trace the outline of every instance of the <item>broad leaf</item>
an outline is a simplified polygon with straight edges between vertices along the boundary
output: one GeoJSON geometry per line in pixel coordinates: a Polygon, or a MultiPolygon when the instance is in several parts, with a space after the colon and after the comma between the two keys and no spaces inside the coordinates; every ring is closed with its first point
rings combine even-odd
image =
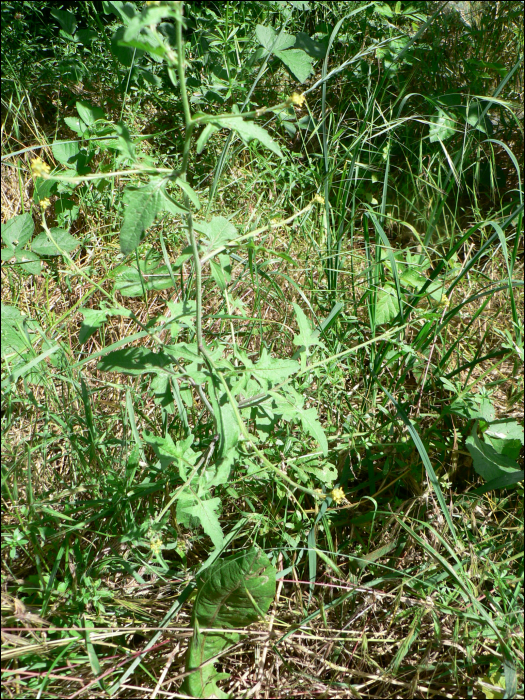
{"type": "Polygon", "coordinates": [[[325,57],[327,49],[327,41],[318,41],[311,38],[307,33],[300,32],[296,35],[295,46],[296,49],[301,49],[314,59],[322,59],[325,57]]]}
{"type": "Polygon", "coordinates": [[[487,481],[492,481],[509,472],[519,471],[519,467],[516,461],[504,455],[500,454],[490,445],[481,442],[477,435],[477,423],[473,429],[471,436],[467,437],[466,444],[467,448],[472,458],[475,471],[487,481]]]}
{"type": "Polygon", "coordinates": [[[199,199],[197,194],[189,184],[184,180],[180,178],[176,178],[175,182],[186,194],[191,202],[192,202],[197,210],[201,207],[199,199]]]}
{"type": "Polygon", "coordinates": [[[399,307],[394,288],[387,287],[378,291],[375,313],[375,320],[377,325],[381,325],[389,322],[399,313],[399,307]]]}
{"type": "Polygon", "coordinates": [[[453,136],[456,130],[455,127],[455,122],[442,110],[438,108],[437,115],[432,116],[429,134],[429,140],[431,143],[439,141],[444,141],[453,136]]]}
{"type": "Polygon", "coordinates": [[[78,240],[72,236],[65,230],[57,228],[51,228],[50,232],[53,238],[54,242],[48,236],[46,232],[41,233],[33,240],[31,245],[33,252],[43,256],[57,256],[62,254],[62,251],[66,253],[70,253],[76,249],[80,244],[78,240]]]}
{"type": "Polygon", "coordinates": [[[236,633],[199,632],[203,628],[220,628],[225,630],[242,628],[262,618],[267,612],[274,598],[276,586],[275,569],[264,553],[253,548],[243,553],[236,553],[222,560],[218,560],[202,573],[198,581],[198,591],[192,615],[192,625],[195,631],[188,649],[186,661],[186,671],[198,669],[186,678],[181,689],[185,693],[194,698],[227,697],[217,686],[217,682],[229,674],[218,674],[212,663],[199,669],[206,661],[237,641],[238,637],[236,633]]]}
{"type": "Polygon", "coordinates": [[[485,442],[492,446],[497,453],[515,460],[519,457],[524,441],[524,429],[514,420],[505,419],[492,422],[484,433],[484,438],[485,442]]]}
{"type": "Polygon", "coordinates": [[[123,197],[124,207],[124,219],[120,234],[120,242],[122,253],[128,254],[134,251],[143,240],[146,231],[163,208],[164,199],[163,192],[164,182],[156,177],[143,187],[126,187],[123,197]]]}
{"type": "Polygon", "coordinates": [[[76,108],[79,115],[82,120],[86,125],[90,126],[94,125],[97,120],[105,119],[105,113],[100,107],[91,105],[88,101],[80,100],[76,102],[76,108]]]}
{"type": "Polygon", "coordinates": [[[31,342],[28,330],[28,322],[35,326],[34,322],[22,315],[20,311],[15,307],[1,303],[1,316],[2,322],[0,326],[1,332],[1,355],[2,357],[20,353],[25,350],[31,347],[31,342]]]}
{"type": "Polygon", "coordinates": [[[218,254],[218,261],[210,260],[210,267],[212,275],[220,290],[224,292],[231,279],[231,261],[230,256],[223,254],[218,254]]]}
{"type": "Polygon", "coordinates": [[[295,37],[284,32],[281,32],[278,36],[276,31],[271,26],[257,25],[256,30],[256,36],[260,43],[268,52],[273,51],[273,52],[282,51],[291,47],[294,46],[296,40],[295,37]]]}
{"type": "Polygon", "coordinates": [[[133,347],[110,352],[102,358],[97,367],[100,371],[117,372],[121,372],[127,374],[137,375],[149,372],[155,372],[171,365],[173,361],[171,357],[164,353],[156,353],[144,347],[133,347]]]}
{"type": "Polygon", "coordinates": [[[210,222],[195,222],[194,226],[196,230],[205,235],[207,239],[206,243],[205,254],[209,253],[218,248],[225,245],[238,236],[237,229],[229,220],[222,216],[212,218],[210,222]]]}
{"type": "MultiPolygon", "coordinates": [[[[148,184],[141,187],[126,187],[123,197],[125,211],[123,223],[120,233],[120,241],[122,253],[128,254],[134,251],[145,237],[147,230],[161,211],[165,210],[178,215],[185,212],[184,208],[177,205],[165,191],[166,180],[162,178],[152,178],[148,184]]],[[[125,146],[129,151],[127,139],[122,135],[126,132],[121,128],[121,135],[125,146]]]]}
{"type": "Polygon", "coordinates": [[[325,433],[319,421],[316,409],[312,407],[308,409],[304,409],[304,398],[293,389],[288,386],[286,394],[276,391],[269,392],[273,399],[273,411],[287,421],[291,421],[295,422],[300,421],[304,430],[310,434],[319,444],[324,454],[328,454],[328,445],[325,433]]]}
{"type": "Polygon", "coordinates": [[[167,322],[171,322],[169,326],[172,338],[175,339],[182,328],[192,326],[196,312],[196,301],[192,300],[185,300],[180,302],[168,301],[166,303],[170,313],[170,317],[164,317],[167,322]]]}
{"type": "Polygon", "coordinates": [[[41,273],[41,262],[39,257],[37,254],[27,250],[19,248],[13,252],[13,256],[22,269],[29,274],[38,275],[41,273]]]}
{"type": "Polygon", "coordinates": [[[221,126],[235,131],[240,135],[242,139],[248,142],[254,139],[259,141],[270,150],[282,158],[283,154],[278,144],[272,138],[265,129],[257,125],[252,122],[246,121],[240,117],[223,117],[213,122],[221,126]]]}
{"type": "Polygon", "coordinates": [[[313,71],[313,59],[301,49],[290,49],[286,51],[276,51],[275,54],[281,60],[300,83],[304,83],[313,71]]]}
{"type": "Polygon", "coordinates": [[[5,224],[1,224],[1,236],[5,244],[10,248],[14,249],[25,245],[30,239],[34,231],[34,223],[31,213],[27,213],[15,216],[8,220],[5,224]]]}
{"type": "Polygon", "coordinates": [[[54,142],[51,146],[55,159],[64,165],[71,165],[80,152],[80,147],[78,143],[73,141],[69,141],[65,142],[54,142]]]}
{"type": "Polygon", "coordinates": [[[116,315],[129,317],[132,312],[119,308],[100,309],[82,308],[78,310],[82,313],[84,319],[79,332],[79,344],[84,344],[89,337],[107,321],[108,316],[112,316],[116,315]]]}
{"type": "Polygon", "coordinates": [[[159,259],[150,254],[145,260],[139,260],[139,269],[133,266],[126,266],[120,270],[115,281],[114,290],[119,292],[124,296],[131,297],[140,296],[149,291],[157,291],[169,288],[173,286],[173,281],[166,266],[161,263],[159,259]]]}
{"type": "MultiPolygon", "coordinates": [[[[127,45],[122,45],[120,43],[123,39],[125,31],[125,27],[119,27],[113,34],[111,40],[111,51],[120,63],[129,68],[143,55],[144,51],[132,47],[127,45]]],[[[131,3],[127,3],[128,6],[131,3]]]]}
{"type": "Polygon", "coordinates": [[[74,14],[68,11],[54,8],[50,10],[50,14],[57,20],[61,27],[64,32],[71,36],[74,34],[77,27],[76,19],[74,14]]]}
{"type": "Polygon", "coordinates": [[[219,402],[219,413],[217,417],[218,428],[220,437],[219,452],[219,456],[222,458],[236,446],[239,440],[240,431],[233,407],[229,401],[227,396],[223,397],[222,402],[219,402]]]}
{"type": "Polygon", "coordinates": [[[400,281],[402,285],[419,289],[426,283],[427,279],[425,276],[412,267],[408,267],[400,276],[400,281]]]}

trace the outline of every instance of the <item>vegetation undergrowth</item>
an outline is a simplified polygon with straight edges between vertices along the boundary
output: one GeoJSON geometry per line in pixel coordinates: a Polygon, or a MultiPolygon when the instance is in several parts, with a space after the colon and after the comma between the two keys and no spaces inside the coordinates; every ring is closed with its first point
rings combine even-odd
{"type": "Polygon", "coordinates": [[[518,697],[523,695],[523,106],[523,3],[335,2],[103,2],[76,4],[3,2],[2,99],[2,687],[6,697],[518,697]]]}

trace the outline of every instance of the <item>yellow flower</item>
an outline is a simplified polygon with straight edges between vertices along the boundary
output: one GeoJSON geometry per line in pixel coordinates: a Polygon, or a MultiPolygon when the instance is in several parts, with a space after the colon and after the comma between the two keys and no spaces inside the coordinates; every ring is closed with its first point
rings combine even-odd
{"type": "Polygon", "coordinates": [[[331,491],[331,496],[333,500],[336,504],[340,504],[342,502],[346,500],[345,494],[343,489],[339,487],[336,488],[331,491]]]}
{"type": "Polygon", "coordinates": [[[150,540],[150,547],[153,553],[156,555],[160,554],[163,544],[162,540],[159,536],[150,540]]]}
{"type": "Polygon", "coordinates": [[[325,202],[324,197],[318,194],[317,193],[316,195],[314,195],[312,202],[315,203],[323,204],[323,206],[325,202]]]}
{"type": "Polygon", "coordinates": [[[288,101],[292,104],[301,108],[306,100],[306,99],[305,95],[294,92],[288,101]]]}
{"type": "Polygon", "coordinates": [[[51,204],[50,200],[47,198],[44,199],[39,201],[39,203],[40,205],[43,210],[47,209],[51,204]]]}
{"type": "Polygon", "coordinates": [[[450,300],[447,295],[443,294],[441,298],[440,305],[441,308],[445,308],[449,306],[450,304],[450,300]]]}
{"type": "Polygon", "coordinates": [[[34,177],[41,177],[45,178],[49,174],[50,170],[50,166],[48,166],[39,156],[31,161],[31,166],[32,172],[34,177]]]}

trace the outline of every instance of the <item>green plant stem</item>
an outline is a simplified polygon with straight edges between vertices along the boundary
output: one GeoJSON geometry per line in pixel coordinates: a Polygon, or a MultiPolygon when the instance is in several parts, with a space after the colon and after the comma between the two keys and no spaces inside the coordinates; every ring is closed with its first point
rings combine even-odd
{"type": "MultiPolygon", "coordinates": [[[[183,109],[186,130],[183,149],[183,157],[180,176],[185,181],[191,144],[191,140],[194,124],[187,95],[184,64],[184,43],[182,33],[182,10],[183,6],[181,3],[181,15],[177,17],[176,26],[177,52],[177,70],[179,82],[179,88],[183,109]]],[[[189,237],[195,266],[196,296],[196,326],[197,344],[199,353],[203,354],[202,317],[202,265],[199,257],[198,246],[195,233],[189,198],[186,194],[184,199],[188,212],[186,219],[189,237]]],[[[167,56],[171,61],[171,54],[167,56]]]]}

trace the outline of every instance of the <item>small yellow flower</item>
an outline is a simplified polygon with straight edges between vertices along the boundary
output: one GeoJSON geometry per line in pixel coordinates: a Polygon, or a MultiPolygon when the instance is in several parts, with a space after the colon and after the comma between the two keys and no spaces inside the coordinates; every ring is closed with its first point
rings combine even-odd
{"type": "Polygon", "coordinates": [[[44,199],[39,201],[39,203],[40,205],[43,210],[47,209],[51,204],[50,200],[47,198],[44,199]]]}
{"type": "Polygon", "coordinates": [[[318,203],[324,205],[325,202],[324,197],[318,194],[315,194],[312,201],[314,203],[318,203]]]}
{"type": "Polygon", "coordinates": [[[441,308],[445,308],[449,306],[450,304],[450,300],[447,295],[443,294],[441,298],[440,305],[441,308]]]}
{"type": "Polygon", "coordinates": [[[41,177],[45,178],[49,174],[50,170],[50,166],[48,166],[39,156],[31,161],[31,166],[32,172],[34,177],[41,177]]]}
{"type": "Polygon", "coordinates": [[[339,487],[336,488],[331,491],[331,496],[333,500],[336,504],[339,504],[346,500],[345,494],[343,489],[339,487]]]}
{"type": "Polygon", "coordinates": [[[162,540],[159,536],[150,540],[150,547],[153,553],[156,555],[160,554],[163,544],[162,540]]]}
{"type": "Polygon", "coordinates": [[[295,91],[289,99],[289,102],[294,105],[300,107],[302,107],[305,101],[306,101],[306,97],[304,94],[300,94],[296,92],[295,91]]]}

